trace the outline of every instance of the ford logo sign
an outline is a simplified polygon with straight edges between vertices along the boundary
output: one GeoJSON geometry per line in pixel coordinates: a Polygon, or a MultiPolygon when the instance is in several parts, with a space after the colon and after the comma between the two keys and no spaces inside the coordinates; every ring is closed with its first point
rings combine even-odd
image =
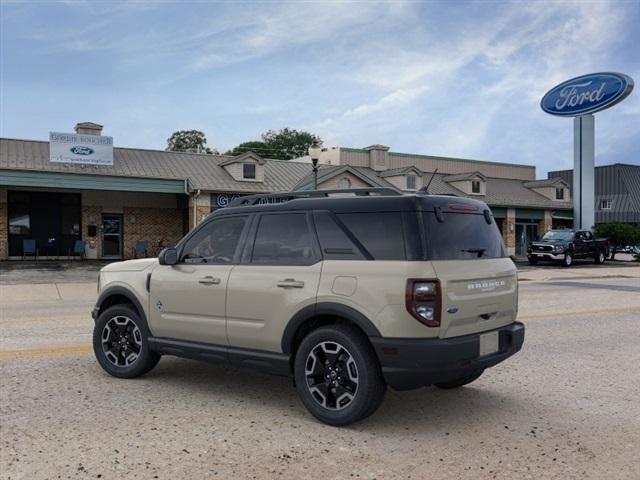
{"type": "Polygon", "coordinates": [[[455,306],[454,306],[447,308],[447,312],[450,314],[454,314],[458,312],[459,310],[459,308],[455,306]]]}
{"type": "Polygon", "coordinates": [[[73,154],[86,156],[84,155],[90,155],[94,153],[94,151],[92,148],[84,146],[75,146],[70,148],[70,150],[73,154]]]}
{"type": "Polygon", "coordinates": [[[630,76],[618,73],[605,72],[585,75],[568,80],[558,85],[547,92],[542,99],[540,104],[542,109],[549,114],[560,116],[578,116],[596,112],[610,107],[618,103],[628,96],[633,89],[634,83],[630,76]]]}

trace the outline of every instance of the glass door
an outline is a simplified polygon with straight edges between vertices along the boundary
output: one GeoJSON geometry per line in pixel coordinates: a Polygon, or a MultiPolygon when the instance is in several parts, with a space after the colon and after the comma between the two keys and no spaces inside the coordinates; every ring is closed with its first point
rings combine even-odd
{"type": "Polygon", "coordinates": [[[122,258],[122,214],[102,214],[102,258],[109,259],[118,259],[122,258]]]}
{"type": "Polygon", "coordinates": [[[516,223],[516,257],[523,257],[527,255],[527,248],[530,242],[537,240],[538,236],[538,223],[523,224],[525,223],[516,223]]]}

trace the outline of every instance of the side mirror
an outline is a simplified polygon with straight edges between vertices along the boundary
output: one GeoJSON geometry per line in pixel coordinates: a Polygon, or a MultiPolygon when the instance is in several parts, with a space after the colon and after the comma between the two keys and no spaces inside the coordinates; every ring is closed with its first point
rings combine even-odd
{"type": "Polygon", "coordinates": [[[174,265],[178,263],[178,253],[176,248],[172,247],[169,247],[162,250],[159,255],[158,258],[160,265],[174,265]]]}

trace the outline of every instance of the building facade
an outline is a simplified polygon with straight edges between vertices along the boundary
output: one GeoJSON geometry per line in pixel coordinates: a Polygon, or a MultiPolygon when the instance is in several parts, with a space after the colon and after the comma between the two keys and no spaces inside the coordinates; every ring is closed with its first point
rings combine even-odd
{"type": "MultiPolygon", "coordinates": [[[[613,222],[634,223],[640,223],[640,165],[617,164],[595,167],[595,203],[594,207],[596,224],[613,222]]],[[[571,187],[573,179],[573,170],[548,172],[548,179],[561,179],[571,187]]]]}
{"type": "MultiPolygon", "coordinates": [[[[72,253],[79,241],[86,259],[124,259],[157,254],[161,248],[177,242],[184,234],[213,210],[226,207],[238,195],[313,189],[312,164],[307,158],[288,161],[264,159],[252,152],[233,157],[229,156],[129,148],[113,148],[112,161],[105,164],[81,164],[60,162],[53,158],[50,142],[1,138],[0,143],[0,260],[24,258],[34,245],[39,258],[65,258],[72,253]]],[[[336,189],[390,187],[406,192],[415,192],[427,186],[429,193],[472,197],[484,201],[490,205],[510,255],[524,255],[527,243],[554,226],[570,226],[572,213],[570,184],[561,178],[537,180],[533,166],[397,153],[382,145],[373,145],[364,149],[344,148],[328,149],[323,152],[318,174],[318,189],[336,189]]],[[[76,124],[77,134],[101,136],[102,126],[90,123],[76,124]]]]}

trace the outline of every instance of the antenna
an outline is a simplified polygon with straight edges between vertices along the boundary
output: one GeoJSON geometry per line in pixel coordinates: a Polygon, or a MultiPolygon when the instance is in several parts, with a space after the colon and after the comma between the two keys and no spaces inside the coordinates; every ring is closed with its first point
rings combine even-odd
{"type": "Polygon", "coordinates": [[[428,194],[429,192],[428,190],[438,170],[438,168],[436,168],[431,177],[429,181],[426,186],[422,187],[419,191],[419,193],[423,193],[428,194]]]}

